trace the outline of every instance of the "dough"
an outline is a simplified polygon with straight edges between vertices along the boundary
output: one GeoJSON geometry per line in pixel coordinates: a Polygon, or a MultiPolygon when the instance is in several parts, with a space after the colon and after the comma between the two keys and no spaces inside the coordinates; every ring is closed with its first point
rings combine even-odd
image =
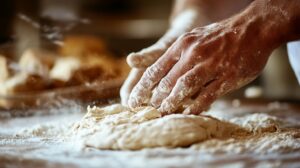
{"type": "Polygon", "coordinates": [[[125,107],[119,104],[115,104],[115,105],[99,108],[98,107],[88,108],[88,112],[81,121],[76,124],[73,129],[73,134],[83,145],[103,149],[126,150],[136,150],[144,148],[161,147],[184,147],[212,138],[224,138],[230,136],[236,129],[240,129],[236,125],[220,121],[211,117],[205,116],[196,116],[180,114],[175,114],[162,117],[156,109],[152,107],[145,107],[136,109],[132,111],[125,107]]]}
{"type": "Polygon", "coordinates": [[[8,66],[8,62],[6,58],[7,57],[5,57],[1,55],[0,56],[0,84],[4,81],[8,79],[9,75],[10,75],[8,66]]]}

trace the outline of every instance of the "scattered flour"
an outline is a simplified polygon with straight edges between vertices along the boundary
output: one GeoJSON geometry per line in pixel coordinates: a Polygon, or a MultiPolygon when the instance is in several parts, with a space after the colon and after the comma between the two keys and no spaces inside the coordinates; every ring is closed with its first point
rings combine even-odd
{"type": "Polygon", "coordinates": [[[192,148],[200,151],[204,151],[210,153],[236,153],[234,154],[247,153],[261,154],[284,153],[294,152],[296,151],[300,152],[300,131],[284,131],[282,132],[265,132],[260,134],[244,136],[231,138],[224,140],[212,139],[214,140],[207,141],[193,145],[192,148]]]}
{"type": "Polygon", "coordinates": [[[47,123],[24,129],[17,134],[19,136],[33,136],[49,138],[59,138],[72,143],[76,146],[81,148],[89,147],[101,149],[118,150],[137,150],[145,148],[164,147],[170,148],[191,146],[190,149],[196,150],[209,153],[255,153],[259,154],[274,153],[287,153],[293,151],[300,151],[300,134],[299,129],[282,128],[283,122],[277,117],[262,113],[255,113],[223,120],[216,119],[208,116],[198,116],[179,114],[175,114],[161,117],[159,112],[155,109],[151,107],[138,108],[133,111],[119,104],[116,104],[102,108],[95,107],[89,108],[87,113],[79,122],[51,123],[47,123]]]}

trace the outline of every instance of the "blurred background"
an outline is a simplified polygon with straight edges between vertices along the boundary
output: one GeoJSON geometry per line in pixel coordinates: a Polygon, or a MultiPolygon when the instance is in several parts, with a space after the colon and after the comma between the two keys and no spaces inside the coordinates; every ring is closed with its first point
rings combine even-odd
{"type": "MultiPolygon", "coordinates": [[[[91,35],[102,39],[107,45],[110,51],[119,57],[125,57],[128,53],[139,50],[152,44],[160,37],[164,34],[168,27],[168,19],[172,6],[172,0],[153,0],[149,1],[145,0],[44,0],[2,0],[0,8],[0,54],[10,58],[18,59],[23,52],[29,48],[41,48],[47,50],[53,50],[58,46],[63,45],[63,40],[65,36],[74,35],[91,35]]],[[[274,52],[261,76],[256,80],[238,91],[227,96],[231,98],[252,97],[257,97],[278,100],[300,101],[300,87],[289,64],[285,45],[274,51],[274,52]]]]}
{"type": "Polygon", "coordinates": [[[168,26],[168,17],[170,13],[172,5],[172,0],[167,0],[161,1],[157,0],[151,1],[129,0],[66,0],[62,1],[58,0],[30,0],[26,1],[18,0],[5,0],[1,3],[0,24],[1,22],[0,35],[0,41],[3,45],[11,40],[26,40],[27,45],[44,47],[48,43],[56,43],[62,40],[63,36],[74,34],[86,34],[98,36],[106,40],[110,47],[123,55],[127,55],[129,52],[138,50],[153,43],[164,33],[168,26]]]}

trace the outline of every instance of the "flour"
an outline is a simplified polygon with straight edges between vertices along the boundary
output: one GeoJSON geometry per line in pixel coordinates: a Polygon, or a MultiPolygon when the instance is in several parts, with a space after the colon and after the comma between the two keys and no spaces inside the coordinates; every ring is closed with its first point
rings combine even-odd
{"type": "Polygon", "coordinates": [[[88,112],[80,121],[64,122],[57,123],[53,122],[42,124],[19,131],[17,135],[23,137],[39,137],[59,139],[67,142],[77,148],[84,148],[89,147],[101,149],[118,150],[139,150],[145,148],[154,148],[161,147],[165,148],[186,147],[191,146],[190,149],[202,152],[217,154],[215,153],[254,153],[258,154],[281,153],[287,153],[292,151],[296,151],[300,152],[300,133],[298,129],[283,128],[286,122],[276,117],[263,113],[255,113],[227,118],[220,115],[215,115],[219,112],[211,112],[216,118],[205,116],[198,116],[179,114],[175,114],[162,117],[156,109],[151,107],[145,107],[131,110],[126,107],[119,104],[116,104],[102,108],[96,107],[88,108],[88,112]]]}
{"type": "Polygon", "coordinates": [[[260,154],[285,153],[293,152],[297,151],[300,152],[300,132],[294,131],[289,131],[287,132],[266,132],[259,134],[232,138],[224,140],[220,140],[216,139],[196,144],[191,147],[192,148],[199,151],[204,151],[210,153],[235,153],[233,154],[250,153],[260,154]]]}
{"type": "Polygon", "coordinates": [[[229,120],[231,121],[229,122],[234,123],[244,128],[245,129],[254,133],[270,132],[274,131],[273,132],[279,129],[279,125],[281,125],[281,121],[277,118],[266,114],[255,113],[253,114],[241,117],[236,117],[229,120]]]}

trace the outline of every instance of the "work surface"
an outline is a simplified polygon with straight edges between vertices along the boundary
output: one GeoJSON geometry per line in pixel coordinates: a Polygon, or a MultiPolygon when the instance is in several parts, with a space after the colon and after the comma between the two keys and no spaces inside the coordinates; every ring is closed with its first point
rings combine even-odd
{"type": "MultiPolygon", "coordinates": [[[[61,139],[54,136],[49,138],[32,136],[27,138],[16,136],[20,130],[33,127],[42,123],[64,123],[78,121],[82,117],[84,113],[74,112],[67,112],[61,114],[15,118],[4,118],[0,120],[0,167],[201,167],[295,167],[299,167],[300,163],[300,147],[296,146],[292,151],[285,150],[283,146],[281,146],[278,153],[273,153],[267,152],[259,154],[252,151],[226,151],[228,152],[220,151],[204,150],[195,146],[184,148],[167,149],[165,148],[145,149],[137,151],[117,151],[101,150],[90,148],[80,148],[61,139]]],[[[224,119],[236,116],[242,116],[254,113],[264,113],[281,119],[288,123],[285,127],[292,128],[298,133],[293,137],[300,143],[300,111],[299,106],[282,103],[264,103],[252,105],[242,103],[235,101],[233,105],[221,102],[216,103],[212,116],[217,115],[224,119]]]]}

